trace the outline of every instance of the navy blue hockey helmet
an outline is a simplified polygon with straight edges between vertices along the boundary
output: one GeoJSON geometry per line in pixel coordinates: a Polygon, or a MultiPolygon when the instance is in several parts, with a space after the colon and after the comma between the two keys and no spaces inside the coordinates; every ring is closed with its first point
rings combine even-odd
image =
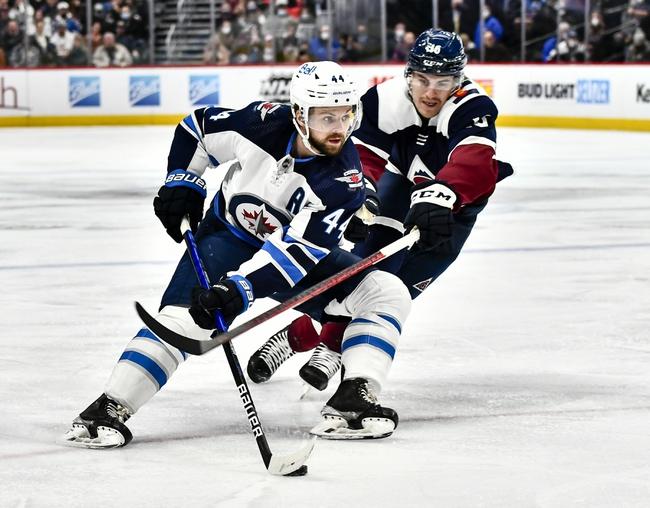
{"type": "Polygon", "coordinates": [[[431,28],[419,35],[409,53],[405,71],[406,78],[414,71],[428,74],[462,76],[467,59],[461,39],[457,34],[437,29],[431,28]]]}

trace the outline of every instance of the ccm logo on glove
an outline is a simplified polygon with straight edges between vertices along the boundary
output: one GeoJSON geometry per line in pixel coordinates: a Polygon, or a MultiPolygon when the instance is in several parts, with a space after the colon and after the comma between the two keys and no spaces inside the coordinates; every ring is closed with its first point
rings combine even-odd
{"type": "Polygon", "coordinates": [[[453,208],[457,198],[455,193],[448,186],[438,183],[428,183],[427,186],[413,191],[411,197],[411,206],[421,203],[428,203],[433,204],[447,208],[453,208]]]}

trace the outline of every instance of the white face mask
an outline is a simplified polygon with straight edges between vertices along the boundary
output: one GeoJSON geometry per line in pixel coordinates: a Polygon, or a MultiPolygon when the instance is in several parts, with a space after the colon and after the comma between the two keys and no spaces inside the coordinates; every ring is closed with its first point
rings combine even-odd
{"type": "Polygon", "coordinates": [[[641,30],[637,29],[634,34],[633,37],[633,44],[638,46],[643,44],[645,37],[644,33],[641,30]]]}
{"type": "Polygon", "coordinates": [[[229,24],[224,23],[221,28],[221,32],[224,34],[229,34],[231,31],[231,25],[229,24]]]}

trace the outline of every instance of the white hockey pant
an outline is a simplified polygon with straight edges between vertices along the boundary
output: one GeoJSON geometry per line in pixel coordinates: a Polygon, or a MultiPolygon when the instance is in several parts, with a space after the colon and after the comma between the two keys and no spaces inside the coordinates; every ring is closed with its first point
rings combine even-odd
{"type": "Polygon", "coordinates": [[[324,310],[331,315],[344,315],[353,318],[344,333],[341,349],[346,379],[359,377],[366,378],[377,395],[385,383],[397,348],[402,327],[410,311],[411,299],[408,290],[398,277],[383,271],[373,271],[365,277],[352,293],[341,302],[333,301],[324,310]]]}
{"type": "MultiPolygon", "coordinates": [[[[187,354],[163,342],[146,327],[141,329],[127,345],[117,364],[114,368],[105,388],[106,395],[128,408],[134,414],[164,386],[180,364],[187,358],[187,354]]],[[[195,324],[186,308],[174,306],[165,306],[156,317],[158,321],[169,329],[183,335],[204,340],[209,339],[210,331],[202,329],[195,324]]]]}

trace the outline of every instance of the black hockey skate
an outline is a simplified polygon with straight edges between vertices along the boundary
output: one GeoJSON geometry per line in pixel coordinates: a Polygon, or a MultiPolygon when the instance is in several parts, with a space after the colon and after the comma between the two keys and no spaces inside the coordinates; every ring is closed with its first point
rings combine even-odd
{"type": "Polygon", "coordinates": [[[269,339],[250,357],[247,367],[247,372],[250,379],[255,383],[261,383],[269,380],[281,365],[294,354],[288,339],[288,333],[289,325],[275,334],[269,339]]]}
{"type": "Polygon", "coordinates": [[[97,449],[114,448],[124,446],[132,440],[132,435],[130,431],[124,424],[132,414],[123,406],[103,394],[73,421],[71,428],[60,440],[61,444],[76,447],[97,449]]]}
{"type": "Polygon", "coordinates": [[[331,350],[326,345],[321,343],[316,348],[310,359],[299,371],[299,376],[308,384],[320,391],[325,390],[330,380],[341,366],[341,354],[331,350]]]}
{"type": "Polygon", "coordinates": [[[393,409],[380,406],[367,381],[361,377],[343,380],[335,393],[329,400],[321,411],[323,422],[311,429],[311,434],[328,439],[374,439],[387,437],[391,435],[398,424],[398,415],[393,409]]]}

